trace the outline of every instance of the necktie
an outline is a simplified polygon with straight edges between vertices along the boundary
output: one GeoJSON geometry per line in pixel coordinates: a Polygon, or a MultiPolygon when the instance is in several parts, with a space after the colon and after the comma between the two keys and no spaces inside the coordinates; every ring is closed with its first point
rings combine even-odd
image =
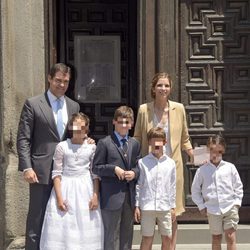
{"type": "Polygon", "coordinates": [[[64,131],[63,121],[62,110],[61,100],[59,98],[56,100],[57,104],[57,113],[56,111],[57,117],[57,127],[58,133],[60,137],[61,138],[62,138],[64,131]]]}
{"type": "Polygon", "coordinates": [[[125,158],[127,158],[128,148],[128,143],[126,139],[124,137],[122,140],[121,138],[122,146],[122,150],[125,158]]]}

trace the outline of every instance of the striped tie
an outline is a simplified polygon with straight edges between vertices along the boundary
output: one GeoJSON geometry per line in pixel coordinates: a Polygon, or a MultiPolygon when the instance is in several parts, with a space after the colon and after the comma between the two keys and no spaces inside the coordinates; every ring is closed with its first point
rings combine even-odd
{"type": "Polygon", "coordinates": [[[127,158],[128,148],[128,143],[126,139],[124,137],[122,140],[121,138],[122,146],[122,150],[125,158],[127,158]]]}

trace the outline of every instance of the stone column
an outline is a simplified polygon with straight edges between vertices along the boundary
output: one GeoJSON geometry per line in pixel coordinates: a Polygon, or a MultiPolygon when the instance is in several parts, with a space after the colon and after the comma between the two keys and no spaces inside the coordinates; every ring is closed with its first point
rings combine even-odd
{"type": "Polygon", "coordinates": [[[0,62],[0,91],[1,95],[0,108],[1,126],[0,143],[0,153],[1,157],[0,166],[0,187],[2,193],[0,197],[0,223],[5,226],[0,228],[0,249],[5,249],[13,241],[19,237],[24,236],[28,201],[28,184],[24,182],[21,175],[17,170],[16,137],[19,118],[23,104],[26,98],[43,92],[45,88],[45,57],[44,0],[1,0],[1,24],[0,29],[1,33],[0,40],[0,47],[2,52],[0,62]]]}
{"type": "MultiPolygon", "coordinates": [[[[0,17],[0,224],[1,225],[3,225],[0,228],[0,247],[4,246],[3,245],[3,239],[4,221],[4,175],[3,171],[5,168],[4,164],[3,151],[3,122],[2,124],[3,118],[3,91],[1,91],[2,90],[3,80],[3,76],[2,67],[3,69],[2,60],[2,21],[0,17]]],[[[0,0],[0,10],[2,4],[0,0]]]]}
{"type": "Polygon", "coordinates": [[[151,101],[150,94],[150,83],[152,78],[155,73],[164,71],[170,73],[175,84],[172,93],[172,99],[178,101],[179,81],[178,74],[179,68],[178,64],[179,52],[178,38],[179,34],[178,12],[179,0],[140,0],[138,10],[138,27],[139,61],[139,75],[140,103],[151,101]]]}
{"type": "Polygon", "coordinates": [[[139,65],[138,69],[139,87],[139,102],[142,103],[149,101],[151,99],[150,94],[150,89],[149,84],[153,75],[154,75],[156,70],[155,55],[155,0],[140,0],[138,4],[138,45],[138,59],[139,65]]]}
{"type": "Polygon", "coordinates": [[[173,82],[173,88],[171,94],[171,99],[178,101],[179,99],[178,93],[179,91],[179,45],[179,19],[178,0],[156,0],[156,13],[157,11],[156,20],[156,66],[157,72],[167,72],[171,75],[173,82]]]}

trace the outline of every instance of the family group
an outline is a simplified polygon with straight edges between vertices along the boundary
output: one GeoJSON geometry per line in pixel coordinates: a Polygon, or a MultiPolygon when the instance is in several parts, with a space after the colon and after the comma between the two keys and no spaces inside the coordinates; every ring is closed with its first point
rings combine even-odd
{"type": "MultiPolygon", "coordinates": [[[[49,88],[44,94],[27,99],[23,107],[19,123],[17,139],[17,148],[19,159],[19,170],[23,172],[23,177],[29,184],[29,207],[26,226],[26,250],[127,250],[132,249],[133,231],[134,222],[140,223],[142,238],[140,250],[152,249],[156,223],[162,238],[162,249],[176,249],[178,216],[185,212],[182,151],[186,152],[192,160],[193,151],[188,132],[185,110],[183,104],[169,100],[173,83],[168,73],[158,73],[152,78],[151,91],[152,102],[141,104],[135,122],[133,109],[125,105],[117,108],[113,116],[113,132],[96,143],[89,135],[90,118],[85,114],[80,112],[80,105],[65,95],[70,83],[71,68],[62,63],[58,63],[52,66],[48,76],[49,88]],[[134,135],[130,136],[129,131],[134,126],[134,135]]],[[[222,156],[226,148],[225,141],[221,135],[215,135],[208,138],[207,146],[210,152],[210,159],[199,167],[195,175],[192,186],[192,199],[197,205],[201,213],[207,216],[212,236],[212,250],[221,249],[222,234],[224,233],[229,250],[236,250],[236,231],[239,218],[238,212],[243,196],[243,188],[237,169],[233,164],[223,160],[222,156]]]]}

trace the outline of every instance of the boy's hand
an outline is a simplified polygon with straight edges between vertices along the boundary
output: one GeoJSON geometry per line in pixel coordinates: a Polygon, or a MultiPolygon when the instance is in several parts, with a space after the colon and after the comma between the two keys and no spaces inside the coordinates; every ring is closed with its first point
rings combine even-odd
{"type": "Polygon", "coordinates": [[[57,202],[57,206],[60,211],[67,212],[68,210],[68,208],[67,201],[64,201],[60,200],[58,201],[57,202]]]}
{"type": "Polygon", "coordinates": [[[117,176],[119,180],[124,180],[125,176],[125,171],[121,168],[117,166],[115,168],[115,173],[117,176]]]}
{"type": "Polygon", "coordinates": [[[138,223],[139,223],[141,219],[141,215],[140,208],[139,207],[135,207],[134,216],[135,221],[138,223]]]}
{"type": "Polygon", "coordinates": [[[126,180],[129,181],[133,180],[135,177],[135,172],[131,170],[129,171],[125,171],[124,175],[126,180]]]}
{"type": "Polygon", "coordinates": [[[87,143],[90,144],[95,144],[95,140],[89,137],[87,139],[87,143]]]}
{"type": "Polygon", "coordinates": [[[207,209],[205,208],[201,210],[200,209],[200,213],[204,216],[207,216],[207,209]]]}
{"type": "Polygon", "coordinates": [[[176,220],[176,216],[175,209],[171,209],[171,216],[172,222],[175,222],[176,220]]]}
{"type": "Polygon", "coordinates": [[[96,194],[95,193],[89,203],[89,208],[90,210],[94,210],[98,208],[98,198],[96,194]]]}

